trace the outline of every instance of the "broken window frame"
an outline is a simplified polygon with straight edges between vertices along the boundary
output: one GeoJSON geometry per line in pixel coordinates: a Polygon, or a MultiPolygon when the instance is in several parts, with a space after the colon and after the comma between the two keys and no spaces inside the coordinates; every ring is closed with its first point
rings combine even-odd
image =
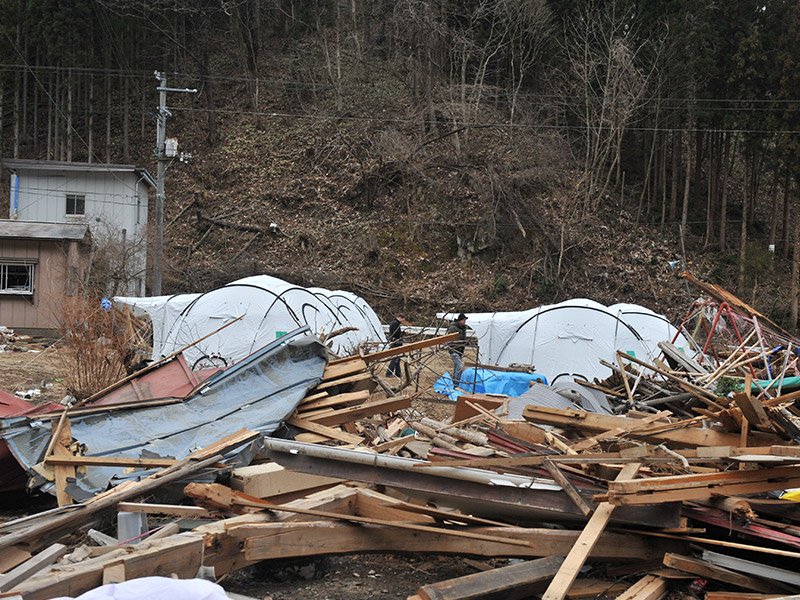
{"type": "Polygon", "coordinates": [[[0,295],[16,295],[33,296],[35,287],[35,269],[37,261],[33,260],[17,259],[6,259],[0,258],[0,295]]]}

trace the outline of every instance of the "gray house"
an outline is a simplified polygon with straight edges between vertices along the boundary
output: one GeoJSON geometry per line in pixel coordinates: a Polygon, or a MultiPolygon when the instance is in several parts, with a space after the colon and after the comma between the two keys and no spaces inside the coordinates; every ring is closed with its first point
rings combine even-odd
{"type": "Polygon", "coordinates": [[[9,219],[34,222],[85,224],[89,226],[96,252],[105,252],[106,259],[114,273],[114,289],[109,289],[108,293],[135,295],[144,295],[147,260],[147,233],[149,192],[157,187],[155,181],[146,170],[129,165],[123,165],[12,159],[2,159],[0,166],[10,172],[9,219]]]}

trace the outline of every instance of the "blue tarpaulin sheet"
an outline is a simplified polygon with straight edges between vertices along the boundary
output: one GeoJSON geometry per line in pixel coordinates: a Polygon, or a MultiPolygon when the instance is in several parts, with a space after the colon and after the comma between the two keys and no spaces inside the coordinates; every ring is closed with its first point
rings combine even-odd
{"type": "Polygon", "coordinates": [[[493,394],[500,394],[512,397],[519,397],[529,389],[531,380],[547,384],[547,380],[543,375],[526,373],[498,371],[484,369],[466,368],[463,373],[457,390],[448,372],[434,383],[434,391],[448,396],[452,401],[456,401],[458,396],[464,393],[493,394]]]}

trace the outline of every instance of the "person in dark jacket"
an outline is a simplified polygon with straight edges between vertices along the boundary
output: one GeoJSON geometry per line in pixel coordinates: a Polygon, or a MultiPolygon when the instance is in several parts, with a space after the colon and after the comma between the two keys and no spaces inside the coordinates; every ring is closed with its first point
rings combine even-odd
{"type": "MultiPolygon", "coordinates": [[[[409,325],[403,314],[398,314],[390,323],[388,336],[389,348],[395,348],[402,345],[403,332],[401,326],[402,324],[409,325]]],[[[393,375],[400,378],[402,374],[400,362],[400,357],[396,355],[390,362],[386,375],[387,377],[393,375]]]]}
{"type": "Polygon", "coordinates": [[[460,313],[457,318],[447,329],[446,334],[458,333],[459,337],[449,344],[449,350],[450,356],[453,361],[453,370],[452,375],[453,385],[457,387],[460,383],[463,370],[463,356],[466,345],[466,334],[467,328],[466,324],[467,318],[465,314],[460,313]]]}

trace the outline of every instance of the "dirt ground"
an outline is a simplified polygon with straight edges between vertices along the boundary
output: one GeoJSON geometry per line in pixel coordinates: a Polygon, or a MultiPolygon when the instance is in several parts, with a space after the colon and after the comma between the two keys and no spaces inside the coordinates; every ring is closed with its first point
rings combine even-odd
{"type": "Polygon", "coordinates": [[[7,344],[4,351],[0,353],[0,389],[13,395],[19,392],[24,395],[33,390],[25,399],[36,405],[47,402],[59,402],[68,394],[65,383],[67,375],[62,361],[58,354],[58,346],[53,346],[50,341],[39,339],[34,342],[7,344]],[[34,390],[39,390],[38,396],[34,390]]]}
{"type": "Polygon", "coordinates": [[[260,599],[285,600],[304,600],[310,598],[325,600],[404,600],[415,593],[423,585],[477,572],[476,562],[456,557],[417,555],[378,555],[335,556],[287,561],[265,561],[234,573],[220,583],[227,591],[260,599]]]}

